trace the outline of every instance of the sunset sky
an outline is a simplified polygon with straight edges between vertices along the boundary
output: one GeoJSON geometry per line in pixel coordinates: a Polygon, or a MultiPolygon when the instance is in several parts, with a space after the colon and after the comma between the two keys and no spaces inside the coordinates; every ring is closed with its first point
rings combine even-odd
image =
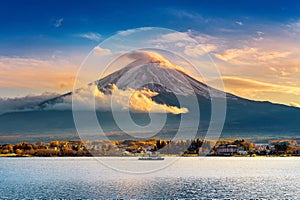
{"type": "Polygon", "coordinates": [[[48,1],[12,0],[0,2],[0,97],[18,97],[48,92],[63,93],[72,89],[74,79],[81,63],[91,50],[102,41],[118,32],[141,27],[163,27],[178,31],[193,38],[200,43],[213,59],[220,71],[227,91],[240,96],[256,100],[266,100],[287,105],[300,106],[300,7],[299,1],[191,1],[130,1],[122,3],[115,1],[48,1]]]}

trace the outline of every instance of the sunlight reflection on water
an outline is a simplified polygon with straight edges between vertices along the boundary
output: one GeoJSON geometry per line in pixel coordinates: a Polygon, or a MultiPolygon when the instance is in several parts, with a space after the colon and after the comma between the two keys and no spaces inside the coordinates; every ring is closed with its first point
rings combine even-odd
{"type": "MultiPolygon", "coordinates": [[[[300,158],[207,158],[203,159],[195,158],[182,158],[166,169],[150,174],[134,175],[117,172],[107,168],[92,158],[1,158],[0,173],[0,199],[44,198],[51,199],[148,199],[189,199],[193,198],[198,199],[217,198],[272,199],[277,198],[300,199],[300,158]]],[[[128,158],[128,162],[122,160],[122,165],[135,162],[137,158],[128,158]]],[[[110,162],[119,162],[120,158],[102,158],[105,159],[110,159],[110,162]]],[[[150,161],[144,165],[151,165],[150,161]]]]}

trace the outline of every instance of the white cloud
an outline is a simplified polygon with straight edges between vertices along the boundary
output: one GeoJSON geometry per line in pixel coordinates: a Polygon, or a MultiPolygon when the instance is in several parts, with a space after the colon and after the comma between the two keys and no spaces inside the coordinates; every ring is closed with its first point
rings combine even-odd
{"type": "Polygon", "coordinates": [[[95,41],[98,41],[96,42],[100,41],[101,37],[102,36],[98,33],[95,33],[92,32],[88,33],[78,34],[78,36],[83,38],[95,41]]]}
{"type": "Polygon", "coordinates": [[[195,57],[200,56],[213,51],[217,49],[217,46],[216,46],[212,44],[209,44],[205,45],[197,45],[191,46],[187,45],[185,48],[184,52],[186,55],[195,57]]]}
{"type": "Polygon", "coordinates": [[[188,32],[177,32],[173,33],[170,33],[161,35],[160,37],[153,41],[153,42],[160,43],[170,43],[187,42],[194,42],[192,43],[196,42],[189,36],[188,32]]]}
{"type": "Polygon", "coordinates": [[[136,32],[136,30],[134,29],[127,29],[129,30],[119,31],[118,33],[119,35],[126,36],[136,32]]]}
{"type": "Polygon", "coordinates": [[[125,36],[141,31],[145,31],[153,29],[150,27],[141,27],[143,28],[134,29],[130,29],[116,32],[120,35],[125,36]]]}
{"type": "Polygon", "coordinates": [[[160,63],[160,66],[172,69],[174,69],[185,72],[184,68],[181,67],[173,64],[167,59],[160,54],[152,51],[134,51],[127,55],[128,58],[133,59],[137,62],[146,63],[151,62],[160,63]]]}
{"type": "Polygon", "coordinates": [[[240,26],[243,26],[244,25],[243,22],[239,21],[236,21],[235,23],[240,26]]]}
{"type": "Polygon", "coordinates": [[[300,19],[297,20],[299,21],[295,21],[293,22],[288,24],[287,26],[290,32],[291,31],[293,33],[299,33],[300,31],[300,19]]]}
{"type": "Polygon", "coordinates": [[[261,31],[258,31],[256,32],[258,36],[261,36],[265,34],[265,33],[261,31]]]}
{"type": "Polygon", "coordinates": [[[261,31],[257,31],[255,36],[253,38],[254,41],[261,41],[265,38],[263,37],[265,33],[261,31]]]}
{"type": "Polygon", "coordinates": [[[205,34],[193,31],[191,31],[191,30],[186,33],[190,34],[188,35],[197,41],[198,42],[202,44],[211,43],[215,42],[216,44],[220,44],[220,43],[222,40],[220,38],[205,34]]]}
{"type": "Polygon", "coordinates": [[[64,20],[64,18],[60,18],[56,20],[55,19],[54,27],[58,28],[61,27],[64,20]]]}
{"type": "Polygon", "coordinates": [[[174,45],[177,47],[184,47],[185,45],[185,44],[181,42],[178,42],[174,45]]]}
{"type": "Polygon", "coordinates": [[[216,45],[212,44],[205,44],[204,46],[203,44],[203,48],[208,52],[211,52],[217,50],[218,47],[216,45]]]}
{"type": "Polygon", "coordinates": [[[186,31],[188,32],[177,32],[160,35],[159,37],[151,41],[158,44],[162,47],[165,45],[167,46],[174,45],[175,48],[182,48],[184,53],[187,55],[195,57],[203,55],[206,53],[214,51],[218,49],[223,46],[224,46],[224,41],[223,39],[193,31],[191,30],[186,31]]]}
{"type": "Polygon", "coordinates": [[[187,18],[195,20],[206,20],[202,17],[203,16],[199,14],[194,12],[184,10],[172,9],[168,9],[167,11],[171,14],[179,18],[187,18]]]}
{"type": "Polygon", "coordinates": [[[253,40],[257,41],[261,41],[265,38],[263,37],[254,37],[253,40]]]}
{"type": "Polygon", "coordinates": [[[179,114],[188,112],[188,108],[179,108],[175,106],[169,106],[165,104],[159,104],[152,100],[152,96],[153,97],[159,94],[151,91],[147,89],[136,90],[129,88],[125,90],[118,89],[116,85],[111,85],[111,89],[107,89],[107,93],[100,92],[95,84],[84,88],[82,88],[75,93],[73,93],[73,100],[71,96],[66,97],[63,102],[52,105],[48,105],[47,109],[56,109],[60,110],[71,109],[71,105],[72,101],[76,106],[75,110],[89,110],[94,108],[91,99],[95,97],[95,106],[96,110],[105,111],[110,110],[113,105],[115,110],[120,111],[130,110],[134,112],[138,112],[147,113],[149,112],[154,113],[166,113],[179,114]]]}
{"type": "Polygon", "coordinates": [[[96,46],[93,50],[95,55],[102,56],[106,56],[112,54],[111,50],[109,49],[102,48],[98,46],[96,46]]]}

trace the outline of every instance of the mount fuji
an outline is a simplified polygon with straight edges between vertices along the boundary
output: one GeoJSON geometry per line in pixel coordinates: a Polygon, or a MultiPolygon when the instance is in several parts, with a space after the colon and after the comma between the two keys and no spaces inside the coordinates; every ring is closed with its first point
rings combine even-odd
{"type": "MultiPolygon", "coordinates": [[[[158,133],[156,137],[167,138],[172,136],[178,128],[181,115],[189,115],[191,120],[193,120],[194,110],[200,109],[200,121],[197,128],[199,136],[206,132],[211,118],[211,96],[217,99],[226,98],[227,104],[226,118],[224,128],[222,133],[222,137],[284,137],[288,136],[295,137],[299,136],[300,128],[300,109],[283,105],[250,100],[215,89],[197,80],[180,68],[172,64],[167,60],[154,58],[149,55],[148,59],[136,60],[123,68],[114,72],[103,78],[92,83],[97,87],[99,91],[105,95],[110,95],[113,84],[120,90],[125,90],[130,89],[138,91],[146,89],[157,94],[151,97],[152,101],[159,105],[171,106],[180,108],[179,98],[188,102],[191,97],[197,98],[198,105],[188,103],[184,106],[188,109],[188,113],[176,114],[168,113],[166,123],[163,129],[158,133]]],[[[10,137],[14,138],[36,140],[48,138],[68,139],[77,137],[73,119],[72,111],[67,109],[61,110],[52,110],[47,108],[64,102],[74,94],[70,92],[39,103],[32,110],[26,111],[11,112],[0,115],[0,138],[10,137]]],[[[131,138],[122,132],[115,123],[113,116],[110,110],[97,111],[98,120],[103,129],[112,138],[131,138]]],[[[131,115],[136,124],[145,125],[149,123],[149,114],[141,112],[133,112],[131,115]]],[[[185,130],[189,132],[189,126],[185,130]]],[[[88,130],[89,124],[86,125],[88,130]]]]}

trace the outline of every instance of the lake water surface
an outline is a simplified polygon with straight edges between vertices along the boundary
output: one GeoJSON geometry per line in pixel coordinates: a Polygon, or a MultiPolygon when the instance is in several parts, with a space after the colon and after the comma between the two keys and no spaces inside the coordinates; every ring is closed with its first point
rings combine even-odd
{"type": "Polygon", "coordinates": [[[163,161],[139,161],[135,158],[100,158],[101,162],[94,158],[0,158],[0,199],[225,199],[300,199],[300,158],[224,158],[211,157],[207,158],[167,158],[163,161]],[[157,168],[158,164],[165,167],[150,173],[143,173],[152,168],[157,168]],[[136,170],[140,174],[133,174],[136,170]]]}

